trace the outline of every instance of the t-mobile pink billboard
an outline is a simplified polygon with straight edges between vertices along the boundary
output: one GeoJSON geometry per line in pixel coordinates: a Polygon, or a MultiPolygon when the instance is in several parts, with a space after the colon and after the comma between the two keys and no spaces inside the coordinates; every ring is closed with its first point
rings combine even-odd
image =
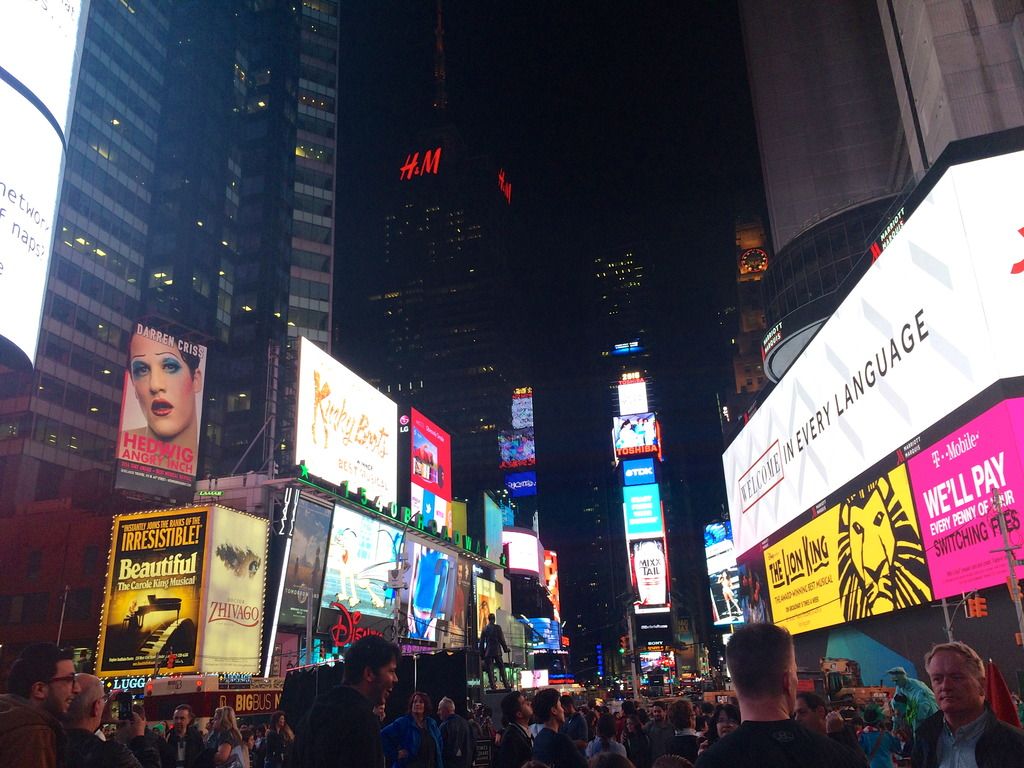
{"type": "MultiPolygon", "coordinates": [[[[1024,479],[1013,424],[1024,425],[1024,398],[1001,403],[920,452],[909,461],[910,475],[935,599],[1004,583],[1008,573],[1005,553],[997,550],[1003,546],[998,520],[992,513],[992,496],[1001,492],[1012,541],[1019,541],[1020,520],[1015,508],[1016,495],[1024,491],[1024,479]]],[[[1017,578],[1024,578],[1024,568],[1017,568],[1017,578]]]]}

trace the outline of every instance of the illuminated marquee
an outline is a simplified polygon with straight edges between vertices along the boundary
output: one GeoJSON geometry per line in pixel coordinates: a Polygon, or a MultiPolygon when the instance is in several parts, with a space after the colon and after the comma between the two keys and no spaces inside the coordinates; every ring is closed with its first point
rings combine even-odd
{"type": "Polygon", "coordinates": [[[421,163],[419,151],[408,155],[404,164],[400,169],[400,180],[409,180],[415,177],[428,174],[437,175],[441,156],[441,146],[425,151],[421,163]]]}

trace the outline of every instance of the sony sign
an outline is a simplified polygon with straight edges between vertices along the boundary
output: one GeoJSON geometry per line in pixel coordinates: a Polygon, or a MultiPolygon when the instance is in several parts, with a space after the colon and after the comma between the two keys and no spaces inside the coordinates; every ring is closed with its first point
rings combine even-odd
{"type": "Polygon", "coordinates": [[[951,166],[893,238],[884,252],[823,327],[722,456],[736,551],[742,554],[997,381],[1024,375],[1024,346],[1019,343],[1017,308],[1024,304],[1024,215],[1015,201],[1019,180],[1024,174],[1024,151],[951,166]]]}

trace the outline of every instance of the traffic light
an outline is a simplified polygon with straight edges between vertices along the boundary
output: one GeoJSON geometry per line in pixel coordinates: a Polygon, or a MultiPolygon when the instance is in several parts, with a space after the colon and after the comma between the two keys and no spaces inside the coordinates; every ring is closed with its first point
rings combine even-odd
{"type": "Polygon", "coordinates": [[[1021,583],[1012,576],[1007,576],[1007,582],[1008,590],[1011,598],[1015,603],[1021,599],[1021,583]]]}
{"type": "Polygon", "coordinates": [[[975,597],[967,599],[967,613],[968,617],[973,617],[978,618],[988,616],[987,605],[987,598],[981,597],[975,597]]]}
{"type": "Polygon", "coordinates": [[[625,654],[628,649],[629,644],[628,641],[628,636],[622,635],[619,639],[619,651],[618,651],[620,655],[625,654]]]}

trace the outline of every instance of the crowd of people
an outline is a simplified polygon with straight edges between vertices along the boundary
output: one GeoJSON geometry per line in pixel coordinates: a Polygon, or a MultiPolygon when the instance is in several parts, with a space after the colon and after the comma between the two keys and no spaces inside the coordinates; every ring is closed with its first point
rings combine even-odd
{"type": "Polygon", "coordinates": [[[978,654],[963,642],[935,645],[924,660],[938,709],[911,728],[893,727],[883,709],[873,704],[859,710],[836,711],[814,693],[799,691],[792,638],[784,628],[758,623],[735,632],[725,652],[736,698],[716,705],[680,698],[643,707],[632,701],[617,702],[613,710],[597,699],[582,704],[552,688],[538,691],[531,699],[514,690],[501,699],[501,731],[493,726],[490,709],[479,705],[467,718],[458,714],[454,700],[445,696],[435,706],[426,692],[416,691],[409,698],[403,714],[384,726],[384,706],[397,681],[398,647],[377,636],[362,638],[347,651],[341,684],[318,696],[293,733],[283,712],[275,713],[267,726],[240,726],[231,707],[220,707],[201,732],[188,704],[176,707],[170,728],[150,727],[140,706],[110,722],[110,696],[97,676],[75,672],[71,656],[50,643],[29,646],[11,668],[7,695],[0,696],[0,765],[30,768],[293,768],[473,768],[489,761],[491,768],[800,768],[894,768],[1024,768],[1024,730],[1000,720],[986,703],[986,668],[978,654]]]}

